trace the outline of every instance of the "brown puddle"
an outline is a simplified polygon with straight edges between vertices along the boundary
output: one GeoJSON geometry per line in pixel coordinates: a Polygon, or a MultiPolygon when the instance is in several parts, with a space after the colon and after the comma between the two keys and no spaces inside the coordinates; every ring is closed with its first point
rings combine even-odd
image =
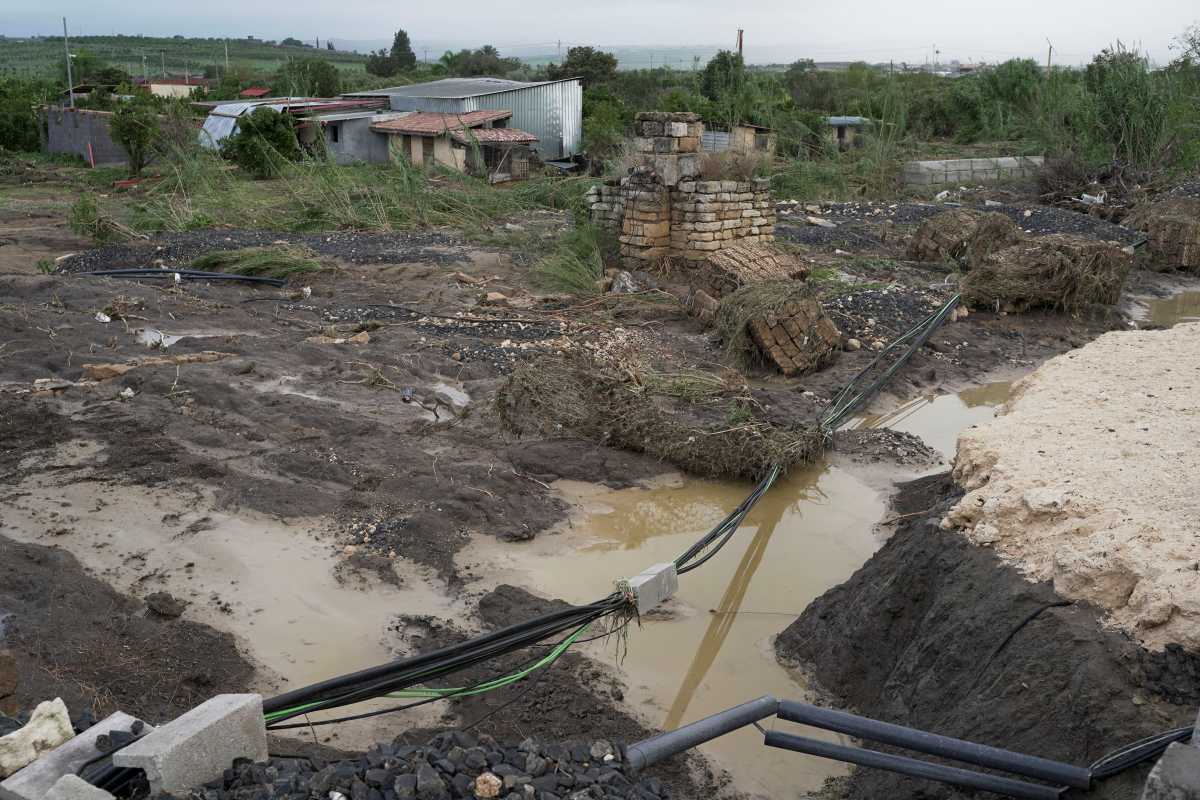
{"type": "MultiPolygon", "coordinates": [[[[617,663],[629,686],[626,702],[652,726],[671,729],[766,693],[800,700],[813,698],[803,678],[779,665],[771,642],[813,599],[851,576],[882,543],[873,530],[885,511],[885,498],[848,470],[823,464],[791,474],[760,501],[730,544],[700,570],[681,577],[679,594],[655,615],[630,630],[627,653],[617,663]]],[[[745,497],[747,485],[685,478],[649,489],[606,490],[590,484],[560,482],[559,487],[581,512],[569,527],[520,547],[477,538],[459,557],[493,581],[525,586],[542,595],[578,603],[592,601],[611,591],[616,579],[631,576],[654,563],[671,561],[745,497]]],[[[732,773],[738,790],[774,797],[792,797],[818,789],[826,778],[846,772],[839,763],[766,749],[759,733],[750,727],[704,745],[702,751],[732,773]]],[[[920,397],[886,414],[855,419],[857,427],[889,426],[917,434],[950,457],[960,430],[989,418],[1009,394],[1011,383],[994,383],[956,395],[920,397]]],[[[611,646],[592,654],[612,665],[615,653],[611,646]]]]}
{"type": "Polygon", "coordinates": [[[1146,315],[1146,320],[1156,326],[1168,327],[1183,322],[1195,322],[1200,321],[1200,291],[1184,291],[1167,298],[1150,299],[1146,301],[1147,310],[1146,315]]]}
{"type": "Polygon", "coordinates": [[[919,396],[886,413],[860,416],[846,425],[847,430],[866,428],[887,428],[916,435],[948,459],[954,457],[958,435],[964,430],[992,418],[997,407],[1007,401],[1012,391],[1013,382],[993,382],[955,394],[931,394],[919,396]]]}

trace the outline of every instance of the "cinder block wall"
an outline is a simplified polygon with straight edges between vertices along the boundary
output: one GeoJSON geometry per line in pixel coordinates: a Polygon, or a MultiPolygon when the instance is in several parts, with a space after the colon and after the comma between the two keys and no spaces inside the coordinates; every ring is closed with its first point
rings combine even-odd
{"type": "Polygon", "coordinates": [[[590,219],[599,226],[618,231],[622,260],[634,269],[668,256],[702,261],[712,252],[743,241],[773,241],[775,215],[766,178],[749,181],[699,181],[703,125],[695,113],[642,112],[637,115],[634,145],[640,163],[616,184],[610,183],[592,189],[587,198],[590,219]]]}
{"type": "Polygon", "coordinates": [[[92,156],[96,165],[118,165],[128,163],[128,157],[124,150],[112,140],[109,129],[111,116],[110,112],[49,106],[44,111],[46,126],[46,138],[45,143],[47,152],[77,155],[85,161],[89,161],[88,145],[91,145],[92,156]]]}
{"type": "Polygon", "coordinates": [[[903,168],[903,182],[910,186],[997,182],[1001,180],[1034,177],[1045,160],[1040,156],[1006,157],[907,162],[903,168]]]}

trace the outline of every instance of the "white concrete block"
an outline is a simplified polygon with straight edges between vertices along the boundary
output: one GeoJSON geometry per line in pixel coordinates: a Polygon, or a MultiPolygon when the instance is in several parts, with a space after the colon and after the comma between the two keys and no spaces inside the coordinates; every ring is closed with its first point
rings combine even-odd
{"type": "Polygon", "coordinates": [[[217,777],[237,758],[247,758],[257,762],[265,761],[268,756],[261,694],[228,694],[214,697],[115,754],[112,761],[116,766],[138,768],[145,771],[153,793],[165,792],[180,795],[217,777]]]}
{"type": "MultiPolygon", "coordinates": [[[[95,744],[98,738],[115,730],[129,731],[137,719],[119,710],[64,744],[44,754],[26,767],[0,783],[0,800],[41,800],[64,775],[75,773],[82,765],[100,754],[95,744]]],[[[147,734],[154,729],[147,724],[144,729],[147,734]]]]}
{"type": "Polygon", "coordinates": [[[113,795],[106,791],[90,784],[83,779],[72,773],[61,777],[44,796],[44,800],[113,800],[113,795]]]}

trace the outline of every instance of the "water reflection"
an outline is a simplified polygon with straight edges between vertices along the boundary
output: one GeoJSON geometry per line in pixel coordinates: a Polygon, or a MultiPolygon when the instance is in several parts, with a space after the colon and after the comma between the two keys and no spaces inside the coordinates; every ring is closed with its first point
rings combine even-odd
{"type": "Polygon", "coordinates": [[[1168,298],[1156,299],[1147,302],[1148,310],[1147,314],[1149,322],[1157,326],[1168,327],[1181,322],[1200,322],[1200,291],[1191,291],[1177,294],[1168,298]]]}

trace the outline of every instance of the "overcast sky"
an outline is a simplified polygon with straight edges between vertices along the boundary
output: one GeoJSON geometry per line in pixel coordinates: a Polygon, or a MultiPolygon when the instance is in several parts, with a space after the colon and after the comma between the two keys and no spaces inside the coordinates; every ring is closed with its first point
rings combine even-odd
{"type": "Polygon", "coordinates": [[[942,59],[997,61],[1017,55],[1045,59],[1048,37],[1062,63],[1080,63],[1114,40],[1139,45],[1157,61],[1171,60],[1171,39],[1200,19],[1198,0],[891,0],[593,0],[529,0],[524,3],[466,0],[450,3],[385,0],[197,0],[135,3],[124,0],[61,0],[56,4],[30,0],[1,0],[0,33],[12,36],[61,32],[61,15],[67,15],[72,34],[142,33],[152,35],[295,37],[305,39],[378,40],[403,26],[417,45],[468,46],[490,43],[513,52],[554,52],[556,44],[639,45],[733,45],[737,28],[745,28],[747,61],[789,61],[806,56],[818,60],[925,61],[936,44],[942,59]]]}

